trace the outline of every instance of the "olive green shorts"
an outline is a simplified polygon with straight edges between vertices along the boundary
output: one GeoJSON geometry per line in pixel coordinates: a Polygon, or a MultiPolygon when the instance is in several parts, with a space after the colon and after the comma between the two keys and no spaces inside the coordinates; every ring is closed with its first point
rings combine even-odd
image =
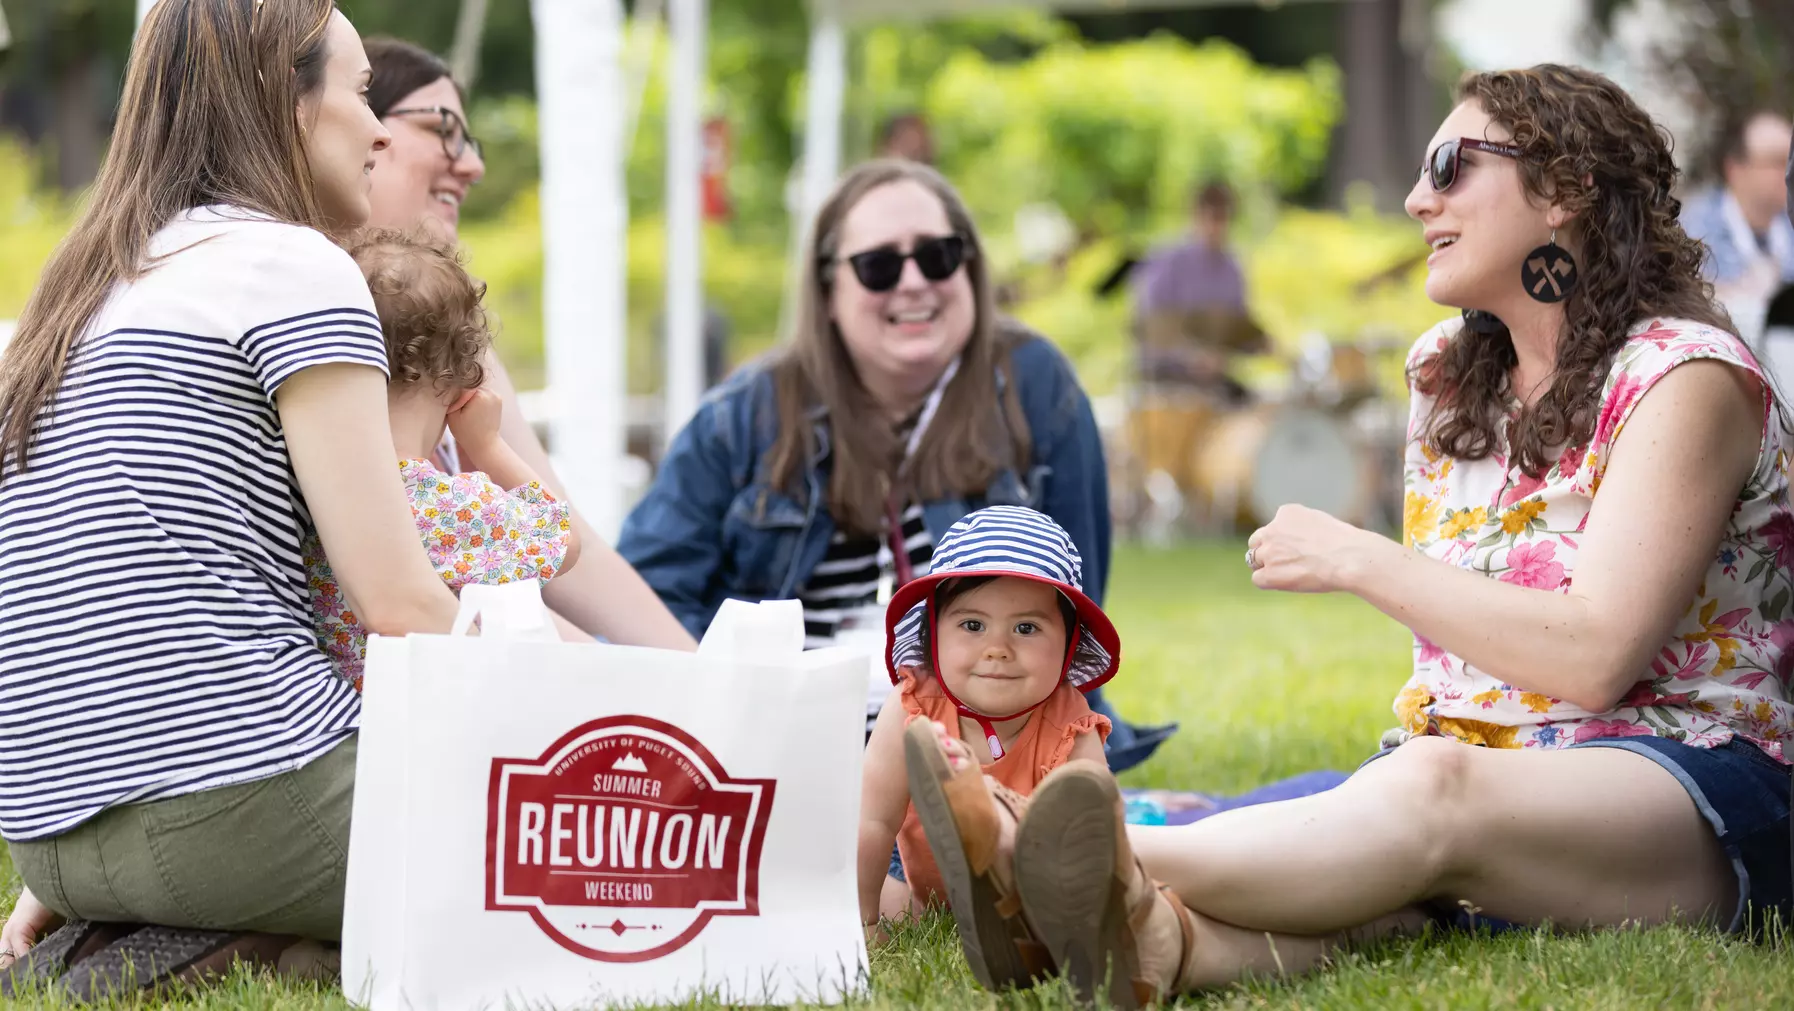
{"type": "Polygon", "coordinates": [[[341,933],[357,738],[353,736],[300,769],[263,780],[146,803],[115,806],[60,836],[9,845],[20,877],[42,903],[67,917],[195,928],[257,931],[336,941],[341,933]]]}

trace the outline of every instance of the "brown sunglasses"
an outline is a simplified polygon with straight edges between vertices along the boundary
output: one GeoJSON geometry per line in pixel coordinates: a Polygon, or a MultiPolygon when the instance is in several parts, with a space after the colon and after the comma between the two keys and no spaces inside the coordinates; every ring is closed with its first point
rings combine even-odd
{"type": "Polygon", "coordinates": [[[1462,151],[1467,150],[1478,151],[1518,160],[1524,152],[1516,146],[1469,138],[1458,138],[1443,142],[1430,153],[1420,172],[1427,176],[1433,191],[1441,193],[1446,191],[1456,182],[1461,164],[1462,151]]]}

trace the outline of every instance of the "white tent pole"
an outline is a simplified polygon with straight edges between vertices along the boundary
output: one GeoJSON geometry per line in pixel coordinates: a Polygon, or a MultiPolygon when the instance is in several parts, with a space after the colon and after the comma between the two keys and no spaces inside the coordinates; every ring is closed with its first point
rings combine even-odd
{"type": "Polygon", "coordinates": [[[552,456],[574,504],[601,536],[614,540],[623,519],[623,492],[617,477],[625,451],[627,206],[621,142],[623,84],[619,64],[624,16],[620,0],[532,0],[541,150],[541,207],[544,250],[544,333],[552,456]]]}
{"type": "Polygon", "coordinates": [[[624,60],[627,98],[623,132],[625,155],[633,151],[650,65],[653,60],[655,39],[660,30],[666,0],[638,0],[626,35],[624,60]]]}
{"type": "Polygon", "coordinates": [[[811,0],[811,25],[806,78],[806,103],[803,142],[802,171],[793,206],[789,188],[787,202],[791,217],[790,246],[778,330],[781,341],[790,339],[794,332],[804,270],[809,268],[802,261],[809,230],[816,213],[836,181],[840,171],[842,114],[847,75],[845,41],[836,0],[811,0]]]}
{"type": "Polygon", "coordinates": [[[671,53],[667,112],[666,207],[664,437],[670,440],[692,415],[703,392],[703,330],[701,180],[703,105],[706,69],[707,0],[670,0],[671,53]]]}
{"type": "Polygon", "coordinates": [[[807,66],[802,219],[799,229],[806,228],[837,180],[840,170],[842,121],[847,68],[844,35],[836,5],[830,0],[818,0],[812,5],[813,19],[807,66]]]}
{"type": "Polygon", "coordinates": [[[449,59],[452,76],[463,92],[471,92],[475,86],[479,68],[480,48],[483,41],[488,12],[489,0],[460,0],[455,32],[449,59]]]}

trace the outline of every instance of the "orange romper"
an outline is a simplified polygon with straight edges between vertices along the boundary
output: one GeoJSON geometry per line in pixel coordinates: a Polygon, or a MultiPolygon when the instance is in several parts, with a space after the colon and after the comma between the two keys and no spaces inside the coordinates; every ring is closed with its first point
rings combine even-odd
{"type": "MultiPolygon", "coordinates": [[[[1110,730],[1110,721],[1090,708],[1082,692],[1063,682],[1048,700],[1029,714],[1029,722],[1001,759],[983,766],[981,771],[1026,796],[1050,771],[1068,762],[1077,736],[1094,732],[1105,742],[1110,730]]],[[[944,885],[913,804],[907,810],[896,840],[906,876],[915,900],[929,904],[946,904],[944,885]]],[[[907,666],[899,671],[901,700],[908,718],[927,717],[957,730],[960,714],[935,677],[929,675],[919,683],[907,666]]],[[[968,745],[975,750],[985,746],[981,739],[968,745]]]]}

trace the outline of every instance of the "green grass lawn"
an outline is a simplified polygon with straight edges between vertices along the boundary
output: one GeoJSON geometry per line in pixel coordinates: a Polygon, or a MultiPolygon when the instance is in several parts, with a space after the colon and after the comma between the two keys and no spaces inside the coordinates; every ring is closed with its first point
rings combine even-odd
{"type": "MultiPolygon", "coordinates": [[[[1218,543],[1160,552],[1125,547],[1116,560],[1109,609],[1123,636],[1125,662],[1110,692],[1122,712],[1141,721],[1180,720],[1184,728],[1147,766],[1124,777],[1126,786],[1170,786],[1233,793],[1311,768],[1351,769],[1392,722],[1389,703],[1404,678],[1409,652],[1406,632],[1355,599],[1258,593],[1248,583],[1240,545],[1218,543]]],[[[1664,928],[1556,938],[1530,932],[1499,937],[1441,936],[1381,944],[1345,955],[1325,972],[1290,983],[1260,982],[1182,1003],[1199,1008],[1460,1009],[1511,1008],[1794,1008],[1794,947],[1744,944],[1703,932],[1664,928]]],[[[976,1007],[1069,1008],[1072,1002],[1062,984],[998,997],[977,990],[960,956],[950,917],[940,914],[899,932],[893,943],[873,952],[871,1007],[949,1009],[976,1007]]],[[[200,1007],[332,1008],[348,1006],[335,989],[279,983],[244,973],[220,987],[178,1003],[200,1007]]],[[[10,897],[19,885],[0,852],[0,893],[10,897]]],[[[468,938],[468,956],[478,957],[479,939],[468,938]]]]}

